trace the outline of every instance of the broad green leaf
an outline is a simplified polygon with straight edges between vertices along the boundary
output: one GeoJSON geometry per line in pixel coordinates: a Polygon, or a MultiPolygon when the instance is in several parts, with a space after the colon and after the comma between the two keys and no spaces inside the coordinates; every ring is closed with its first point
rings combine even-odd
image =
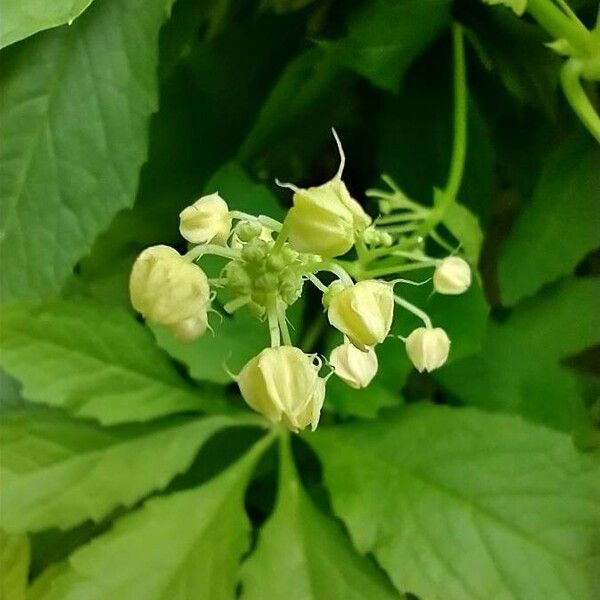
{"type": "Polygon", "coordinates": [[[201,445],[217,431],[240,423],[231,417],[219,416],[188,420],[175,419],[151,425],[127,425],[105,428],[92,421],[71,420],[59,411],[34,408],[7,413],[0,426],[2,491],[2,527],[10,532],[39,531],[52,527],[68,529],[86,520],[100,521],[118,506],[131,506],[152,491],[163,489],[175,476],[188,468],[201,445]]]}
{"type": "Polygon", "coordinates": [[[550,119],[556,116],[559,73],[561,59],[544,45],[548,40],[547,34],[538,26],[517,18],[505,10],[490,10],[475,3],[465,14],[465,22],[475,41],[475,47],[484,65],[491,73],[495,80],[499,81],[519,103],[529,105],[544,112],[550,119]]]}
{"type": "Polygon", "coordinates": [[[372,552],[400,591],[409,591],[428,600],[474,600],[494,598],[512,600],[595,600],[599,588],[600,468],[590,457],[576,453],[568,436],[527,423],[517,417],[488,414],[471,409],[458,409],[422,404],[386,420],[320,430],[306,439],[319,454],[335,512],[344,520],[360,553],[372,552]]]}
{"type": "Polygon", "coordinates": [[[270,440],[262,439],[240,460],[217,477],[200,487],[147,501],[140,509],[117,520],[111,530],[72,554],[68,560],[68,566],[51,581],[47,592],[40,597],[44,600],[74,600],[78,598],[93,600],[122,598],[152,600],[167,600],[195,598],[209,598],[213,600],[231,600],[235,598],[236,578],[239,560],[248,547],[250,539],[250,524],[245,512],[243,502],[245,488],[258,458],[270,440]]]}
{"type": "Polygon", "coordinates": [[[0,529],[0,598],[7,600],[26,600],[27,596],[27,587],[30,558],[30,544],[27,536],[22,534],[10,534],[0,529]]]}
{"type": "Polygon", "coordinates": [[[337,60],[370,80],[374,85],[393,92],[397,91],[404,74],[410,64],[429,44],[450,21],[450,2],[446,0],[375,0],[364,4],[352,13],[347,36],[338,40],[321,42],[322,46],[337,60]]]}
{"type": "Polygon", "coordinates": [[[54,0],[50,3],[45,0],[0,0],[0,48],[4,47],[38,32],[65,24],[70,24],[91,4],[92,0],[54,0]]]}
{"type": "Polygon", "coordinates": [[[0,365],[11,375],[21,380],[23,384],[22,394],[27,400],[63,407],[76,416],[94,418],[105,424],[133,421],[144,421],[168,414],[186,411],[213,410],[219,406],[219,397],[208,398],[192,388],[180,377],[166,356],[156,347],[149,331],[123,310],[81,300],[56,302],[40,305],[21,305],[3,309],[0,321],[2,332],[0,339],[0,365]]]}
{"type": "Polygon", "coordinates": [[[276,506],[272,515],[260,532],[257,548],[242,567],[242,599],[247,600],[326,600],[334,599],[361,600],[390,600],[401,598],[370,562],[356,553],[348,539],[338,524],[319,510],[302,488],[288,447],[280,455],[280,479],[276,506]]]}
{"type": "Polygon", "coordinates": [[[238,164],[233,162],[223,165],[209,180],[205,186],[204,193],[209,194],[218,191],[223,198],[227,201],[231,209],[250,213],[256,215],[262,214],[281,220],[284,216],[284,211],[274,194],[274,185],[268,186],[254,181],[238,164]]]}
{"type": "Polygon", "coordinates": [[[600,246],[600,232],[597,219],[600,200],[600,150],[592,141],[577,139],[549,156],[543,164],[541,176],[530,201],[525,207],[505,242],[499,264],[499,275],[502,300],[507,305],[513,305],[522,298],[533,294],[544,285],[572,272],[578,263],[588,252],[600,246]]]}
{"type": "Polygon", "coordinates": [[[320,149],[325,139],[333,144],[330,129],[334,121],[332,114],[339,106],[340,98],[349,92],[349,87],[356,77],[345,70],[327,53],[314,48],[293,59],[287,64],[258,113],[257,117],[241,146],[238,155],[238,160],[245,163],[252,159],[268,155],[271,168],[273,162],[278,167],[290,169],[290,162],[297,160],[297,156],[307,145],[320,149]],[[284,154],[277,160],[277,153],[284,154]]]}
{"type": "MultiPolygon", "coordinates": [[[[447,53],[431,52],[416,61],[408,73],[401,92],[398,96],[386,95],[377,113],[377,151],[374,164],[378,170],[391,176],[409,196],[423,204],[431,204],[433,187],[441,188],[445,184],[450,166],[453,132],[453,90],[451,57],[447,53]]],[[[487,124],[480,111],[479,98],[468,95],[467,144],[464,173],[458,197],[460,202],[484,222],[489,215],[494,181],[494,151],[487,124]]]]}
{"type": "Polygon", "coordinates": [[[261,322],[246,309],[242,308],[233,316],[225,315],[221,319],[215,316],[210,319],[215,333],[208,332],[193,342],[184,344],[176,340],[166,328],[154,326],[152,328],[159,346],[188,368],[190,376],[197,380],[225,384],[229,383],[233,380],[228,372],[238,373],[247,361],[269,345],[269,336],[267,324],[261,322]]]}
{"type": "Polygon", "coordinates": [[[464,206],[456,202],[449,206],[444,215],[443,223],[461,245],[461,250],[465,255],[468,261],[474,266],[478,265],[483,239],[483,234],[478,219],[464,206]]]}
{"type": "Polygon", "coordinates": [[[47,31],[4,51],[0,79],[0,139],[0,204],[3,216],[0,232],[0,251],[5,258],[0,276],[3,301],[25,298],[43,299],[58,292],[79,258],[89,250],[95,237],[108,226],[117,211],[133,204],[137,187],[139,170],[146,157],[148,119],[157,106],[157,66],[158,32],[167,15],[167,0],[105,0],[95,3],[71,26],[47,31]]]}
{"type": "Polygon", "coordinates": [[[591,417],[585,407],[575,374],[560,364],[560,361],[600,341],[600,318],[597,310],[600,287],[597,279],[567,281],[518,306],[504,323],[490,321],[486,332],[481,353],[449,365],[436,373],[436,378],[451,392],[466,403],[493,410],[515,412],[541,423],[570,432],[589,427],[591,417]]]}

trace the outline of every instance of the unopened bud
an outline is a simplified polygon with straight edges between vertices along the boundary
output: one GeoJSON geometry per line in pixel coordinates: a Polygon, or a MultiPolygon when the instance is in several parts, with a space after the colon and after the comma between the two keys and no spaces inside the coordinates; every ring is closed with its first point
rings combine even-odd
{"type": "Polygon", "coordinates": [[[133,307],[147,319],[155,323],[173,326],[191,318],[200,318],[207,312],[210,302],[210,290],[207,277],[199,267],[186,261],[176,250],[167,246],[160,245],[148,248],[139,255],[133,266],[130,278],[130,296],[133,307]]]}
{"type": "Polygon", "coordinates": [[[377,356],[374,350],[370,348],[365,352],[361,351],[352,344],[347,342],[333,349],[330,356],[330,362],[334,370],[335,375],[344,381],[349,386],[353,388],[358,389],[367,387],[377,373],[378,367],[378,361],[377,356]]]}
{"type": "Polygon", "coordinates": [[[340,331],[346,335],[355,346],[364,351],[373,346],[384,341],[389,332],[393,318],[394,302],[392,285],[376,280],[365,280],[345,288],[333,296],[329,304],[328,313],[329,322],[340,331]]]}
{"type": "Polygon", "coordinates": [[[180,214],[180,233],[187,241],[197,244],[211,242],[224,245],[230,232],[232,221],[227,203],[216,193],[202,197],[190,206],[186,207],[180,214]]]}
{"type": "Polygon", "coordinates": [[[319,186],[302,189],[290,184],[284,184],[294,191],[293,206],[288,215],[289,239],[292,246],[298,251],[316,253],[325,258],[335,257],[346,253],[354,244],[356,235],[360,233],[371,223],[371,219],[356,200],[352,198],[345,184],[341,179],[345,158],[339,140],[334,132],[340,155],[340,166],[334,178],[319,186]]]}
{"type": "Polygon", "coordinates": [[[325,380],[319,376],[319,366],[314,364],[313,359],[296,347],[288,346],[282,346],[273,348],[267,348],[247,363],[236,378],[243,398],[250,407],[264,416],[272,423],[282,422],[293,431],[303,430],[310,424],[313,430],[317,427],[325,396],[325,380]]]}
{"type": "Polygon", "coordinates": [[[235,233],[241,242],[248,242],[253,239],[257,237],[261,234],[263,227],[258,221],[241,221],[235,228],[235,233]]]}
{"type": "Polygon", "coordinates": [[[444,330],[440,328],[421,327],[414,330],[405,341],[406,349],[409,358],[419,372],[428,371],[432,371],[442,366],[446,361],[448,357],[451,342],[444,330]]]}
{"type": "Polygon", "coordinates": [[[173,336],[179,341],[184,343],[188,343],[193,341],[204,334],[208,326],[207,314],[204,311],[197,316],[191,317],[173,325],[170,325],[169,328],[173,336]]]}
{"type": "Polygon", "coordinates": [[[433,277],[434,288],[438,293],[450,295],[456,295],[464,293],[471,286],[471,270],[467,262],[459,257],[451,256],[441,260],[437,265],[433,277]]]}

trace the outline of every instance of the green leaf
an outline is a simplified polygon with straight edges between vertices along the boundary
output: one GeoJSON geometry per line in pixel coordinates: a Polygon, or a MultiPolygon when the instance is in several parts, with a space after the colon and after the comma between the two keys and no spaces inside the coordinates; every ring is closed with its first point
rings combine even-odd
{"type": "Polygon", "coordinates": [[[600,246],[600,233],[596,218],[600,196],[600,151],[596,144],[585,139],[577,139],[547,157],[543,165],[540,179],[534,191],[532,199],[525,207],[505,242],[499,264],[499,275],[502,299],[506,305],[513,305],[522,298],[534,294],[540,287],[572,272],[578,263],[588,252],[600,246]]]}
{"type": "Polygon", "coordinates": [[[111,530],[72,554],[68,561],[68,566],[51,581],[47,592],[40,597],[44,600],[64,600],[68,598],[84,598],[88,600],[123,598],[142,598],[146,600],[172,600],[176,598],[209,598],[213,600],[233,600],[235,596],[236,578],[239,560],[249,545],[250,524],[244,509],[243,500],[245,488],[258,458],[271,439],[267,438],[257,443],[244,457],[217,477],[200,487],[147,501],[139,510],[119,519],[111,530]]]}
{"type": "Polygon", "coordinates": [[[144,421],[172,413],[187,411],[210,410],[218,408],[219,398],[207,398],[196,392],[177,373],[166,356],[156,347],[149,331],[123,310],[79,300],[57,302],[40,305],[22,305],[4,309],[0,319],[3,334],[0,338],[0,366],[23,383],[23,396],[28,400],[63,407],[76,416],[94,418],[105,424],[133,421],[144,421]]]}
{"type": "Polygon", "coordinates": [[[390,600],[401,598],[370,562],[356,553],[338,524],[319,510],[301,487],[288,446],[281,453],[280,477],[277,501],[273,514],[261,531],[257,548],[242,567],[242,599],[247,600],[326,600],[334,599],[363,600],[390,600]]]}
{"type": "Polygon", "coordinates": [[[224,315],[221,320],[217,317],[211,319],[215,333],[208,332],[193,342],[184,344],[176,340],[165,327],[152,326],[158,345],[188,368],[189,373],[194,379],[222,384],[231,383],[232,379],[228,372],[238,373],[247,361],[269,345],[268,328],[246,309],[242,308],[232,316],[224,315]]]}
{"type": "Polygon", "coordinates": [[[448,208],[444,215],[443,223],[460,244],[462,251],[467,259],[471,264],[476,266],[478,264],[483,242],[483,234],[478,220],[466,207],[454,201],[448,208]]]}
{"type": "Polygon", "coordinates": [[[465,14],[465,21],[476,41],[475,48],[478,52],[485,66],[519,103],[530,105],[543,112],[551,119],[556,116],[559,73],[561,59],[547,48],[544,43],[550,41],[546,33],[538,26],[517,18],[507,11],[486,9],[485,7],[474,6],[465,14]]]}
{"type": "Polygon", "coordinates": [[[92,0],[55,0],[49,3],[45,0],[0,0],[0,13],[2,17],[0,21],[0,48],[1,48],[30,36],[40,31],[66,24],[70,24],[91,4],[92,0]]]}
{"type": "Polygon", "coordinates": [[[529,424],[515,417],[488,414],[474,410],[420,405],[391,419],[322,430],[305,438],[319,453],[335,511],[347,525],[356,547],[363,553],[373,552],[399,590],[411,592],[429,600],[477,600],[484,598],[543,600],[593,600],[597,597],[600,514],[600,469],[592,459],[576,452],[567,436],[529,424]]]}
{"type": "Polygon", "coordinates": [[[353,12],[348,28],[348,35],[340,40],[320,42],[322,46],[337,60],[370,80],[374,85],[393,92],[397,91],[406,70],[411,63],[450,22],[450,2],[446,0],[376,0],[362,4],[361,8],[353,12]]]}
{"type": "Polygon", "coordinates": [[[263,184],[257,183],[236,163],[228,163],[219,169],[209,180],[205,186],[204,191],[207,195],[218,191],[227,201],[231,209],[251,213],[257,215],[263,214],[276,219],[282,219],[285,213],[274,193],[274,187],[270,188],[263,184]]]}
{"type": "Polygon", "coordinates": [[[329,54],[317,48],[313,48],[290,61],[273,87],[259,112],[253,125],[240,148],[237,159],[246,163],[249,159],[268,154],[274,161],[276,153],[284,151],[285,160],[280,160],[282,167],[289,167],[289,163],[301,146],[311,144],[318,149],[325,139],[333,141],[330,135],[330,128],[333,121],[332,112],[339,107],[339,100],[355,77],[342,68],[329,54]]]}
{"type": "Polygon", "coordinates": [[[0,428],[2,489],[2,526],[9,532],[39,531],[52,527],[68,529],[88,519],[98,522],[119,506],[129,507],[153,491],[163,489],[174,477],[189,467],[200,446],[217,431],[240,423],[231,417],[217,416],[183,421],[179,418],[152,425],[126,425],[103,429],[98,423],[68,419],[59,411],[35,408],[7,413],[0,428]]]}
{"type": "Polygon", "coordinates": [[[117,211],[133,204],[138,180],[138,172],[146,157],[148,119],[157,106],[157,64],[158,32],[167,15],[166,0],[105,0],[95,3],[73,25],[42,33],[4,51],[0,86],[2,90],[0,106],[0,200],[3,216],[0,232],[0,252],[11,260],[4,260],[0,276],[3,301],[25,298],[43,299],[58,292],[79,258],[89,250],[95,237],[106,228],[117,211]]]}
{"type": "Polygon", "coordinates": [[[0,597],[6,600],[26,600],[27,594],[27,587],[30,558],[30,547],[28,537],[21,534],[13,535],[0,530],[0,597]]]}
{"type": "Polygon", "coordinates": [[[591,417],[584,405],[575,374],[561,365],[560,361],[600,341],[600,320],[597,309],[600,287],[598,279],[566,281],[543,294],[523,303],[502,323],[490,322],[486,332],[481,353],[450,365],[436,373],[436,378],[451,392],[466,403],[493,410],[515,412],[535,421],[570,432],[589,427],[591,417]]]}

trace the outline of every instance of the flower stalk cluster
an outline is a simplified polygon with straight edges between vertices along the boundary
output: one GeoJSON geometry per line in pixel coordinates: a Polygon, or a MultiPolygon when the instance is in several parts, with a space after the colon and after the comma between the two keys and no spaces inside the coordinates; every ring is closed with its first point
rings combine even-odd
{"type": "Polygon", "coordinates": [[[270,345],[253,358],[234,377],[247,404],[274,424],[279,423],[294,431],[317,427],[325,399],[327,378],[335,375],[352,388],[364,388],[373,380],[378,370],[377,347],[391,336],[403,340],[406,353],[418,371],[431,371],[442,366],[449,356],[451,341],[444,330],[435,326],[427,313],[395,291],[398,285],[416,283],[398,276],[408,271],[433,268],[433,289],[441,295],[463,294],[471,285],[471,268],[437,229],[447,206],[455,200],[465,159],[466,93],[461,30],[455,27],[455,86],[462,88],[455,95],[455,142],[448,185],[436,196],[433,207],[427,207],[407,197],[390,178],[384,177],[390,191],[372,190],[366,194],[378,201],[379,215],[373,220],[350,194],[342,178],[346,159],[341,144],[334,130],[340,157],[340,168],[329,182],[304,189],[289,183],[279,185],[293,191],[292,206],[282,223],[264,215],[253,215],[234,210],[217,192],[204,196],[180,212],[180,233],[192,245],[184,256],[166,245],[147,248],[136,260],[130,278],[131,303],[147,320],[167,326],[176,338],[186,343],[206,333],[211,306],[218,289],[226,313],[249,309],[269,329],[270,345]],[[313,285],[320,291],[329,324],[343,335],[343,343],[332,350],[329,358],[307,353],[295,346],[288,326],[287,311],[302,295],[305,285],[313,285]],[[407,310],[423,323],[404,337],[389,335],[396,310],[407,310]],[[201,267],[202,259],[209,254],[227,259],[218,278],[209,280],[201,267]],[[438,252],[451,253],[443,259],[427,255],[430,243],[438,247],[438,252]]]}

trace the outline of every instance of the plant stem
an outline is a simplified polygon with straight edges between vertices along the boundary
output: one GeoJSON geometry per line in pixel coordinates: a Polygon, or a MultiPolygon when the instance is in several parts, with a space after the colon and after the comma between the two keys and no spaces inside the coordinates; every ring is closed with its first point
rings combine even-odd
{"type": "Polygon", "coordinates": [[[394,295],[394,300],[397,304],[401,306],[421,319],[428,328],[432,328],[432,323],[428,315],[423,311],[411,303],[397,295],[394,295]]]}
{"type": "Polygon", "coordinates": [[[203,245],[200,245],[193,248],[183,256],[188,262],[193,262],[205,254],[210,254],[223,257],[225,258],[236,259],[240,258],[240,254],[238,251],[225,247],[214,244],[207,244],[203,245]]]}
{"type": "Polygon", "coordinates": [[[462,180],[465,165],[467,141],[467,88],[464,46],[464,36],[462,28],[459,24],[454,23],[452,29],[454,63],[453,67],[454,93],[453,142],[449,173],[445,187],[434,199],[434,206],[429,215],[418,230],[419,235],[425,236],[443,220],[446,211],[451,204],[455,202],[462,180]]]}
{"type": "Polygon", "coordinates": [[[285,307],[282,302],[278,302],[277,313],[278,322],[281,333],[283,340],[283,344],[291,346],[292,343],[287,322],[286,318],[285,307]]]}
{"type": "Polygon", "coordinates": [[[600,117],[596,112],[589,98],[585,92],[581,84],[580,76],[582,64],[578,59],[572,58],[565,62],[561,70],[561,84],[565,95],[570,105],[581,121],[600,144],[600,117]]]}
{"type": "Polygon", "coordinates": [[[280,332],[278,318],[278,313],[276,305],[276,298],[273,298],[269,303],[267,307],[267,315],[269,328],[271,347],[276,347],[280,346],[280,332]]]}
{"type": "Polygon", "coordinates": [[[590,44],[590,34],[584,26],[573,20],[560,9],[550,0],[528,0],[526,9],[535,19],[550,35],[556,39],[565,39],[576,49],[585,55],[588,55],[590,44]]]}
{"type": "Polygon", "coordinates": [[[404,264],[365,271],[356,279],[367,279],[398,274],[404,272],[426,268],[435,266],[435,261],[430,263],[416,263],[404,264]]]}

